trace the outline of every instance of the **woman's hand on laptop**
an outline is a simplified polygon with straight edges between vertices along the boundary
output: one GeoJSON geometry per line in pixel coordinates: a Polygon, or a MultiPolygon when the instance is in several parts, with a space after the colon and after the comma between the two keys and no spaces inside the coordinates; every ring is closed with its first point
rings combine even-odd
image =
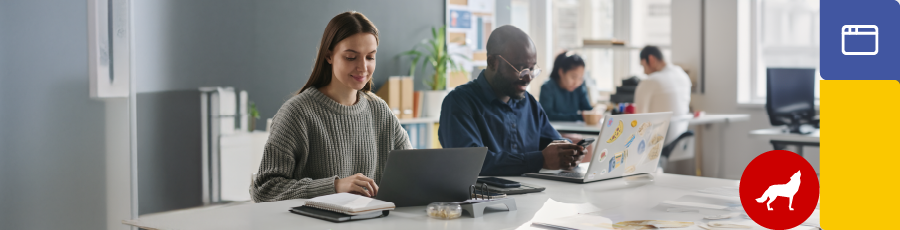
{"type": "Polygon", "coordinates": [[[570,170],[576,166],[584,156],[583,147],[575,144],[567,143],[552,143],[545,148],[542,152],[544,159],[544,163],[543,168],[553,170],[563,169],[564,170],[570,170]]]}
{"type": "Polygon", "coordinates": [[[350,193],[361,195],[369,197],[373,197],[377,195],[378,187],[374,181],[374,180],[367,177],[364,174],[358,173],[353,175],[352,175],[335,181],[335,190],[337,193],[341,193],[345,192],[350,193]]]}

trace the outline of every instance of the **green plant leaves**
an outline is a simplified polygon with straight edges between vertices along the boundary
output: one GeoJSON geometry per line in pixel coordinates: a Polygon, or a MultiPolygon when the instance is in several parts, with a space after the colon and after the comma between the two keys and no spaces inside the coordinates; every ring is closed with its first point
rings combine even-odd
{"type": "MultiPolygon", "coordinates": [[[[452,71],[464,71],[464,67],[455,61],[448,53],[446,43],[446,25],[439,28],[431,27],[432,38],[428,39],[424,39],[421,43],[415,46],[410,50],[397,56],[408,56],[412,58],[409,75],[414,77],[416,66],[422,60],[422,68],[426,67],[429,63],[436,72],[431,78],[425,78],[423,82],[432,90],[442,90],[446,88],[446,80],[448,72],[448,68],[452,71]],[[419,51],[419,48],[423,48],[426,52],[419,51]]],[[[469,58],[461,54],[456,53],[451,55],[466,60],[470,60],[469,58]]]]}

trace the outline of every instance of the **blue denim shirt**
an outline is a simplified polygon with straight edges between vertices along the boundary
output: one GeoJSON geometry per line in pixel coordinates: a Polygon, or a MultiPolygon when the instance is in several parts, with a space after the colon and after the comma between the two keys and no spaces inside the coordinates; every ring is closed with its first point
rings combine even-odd
{"type": "Polygon", "coordinates": [[[587,89],[584,83],[573,91],[570,92],[560,87],[557,82],[551,79],[544,83],[545,84],[541,87],[540,100],[542,107],[548,115],[549,119],[553,121],[580,121],[584,119],[577,112],[581,110],[592,110],[593,108],[589,102],[587,89]]]}
{"type": "Polygon", "coordinates": [[[526,173],[538,172],[542,167],[544,160],[539,147],[541,137],[556,140],[562,139],[558,132],[552,127],[547,116],[537,101],[529,93],[525,92],[525,98],[517,100],[512,98],[505,104],[497,98],[482,72],[476,79],[457,87],[447,95],[443,102],[438,133],[440,143],[444,148],[467,147],[488,147],[488,152],[482,168],[480,175],[485,176],[516,176],[526,173]]]}

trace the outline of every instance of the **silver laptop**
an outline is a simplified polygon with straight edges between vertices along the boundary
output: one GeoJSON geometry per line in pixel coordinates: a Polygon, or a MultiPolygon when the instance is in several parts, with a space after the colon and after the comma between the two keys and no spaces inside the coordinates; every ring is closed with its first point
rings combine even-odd
{"type": "Polygon", "coordinates": [[[593,156],[590,163],[580,165],[571,171],[567,171],[548,173],[526,173],[525,176],[546,179],[582,183],[618,178],[632,175],[656,172],[671,118],[672,112],[660,113],[633,114],[623,115],[611,115],[604,118],[599,136],[593,144],[593,156]]]}

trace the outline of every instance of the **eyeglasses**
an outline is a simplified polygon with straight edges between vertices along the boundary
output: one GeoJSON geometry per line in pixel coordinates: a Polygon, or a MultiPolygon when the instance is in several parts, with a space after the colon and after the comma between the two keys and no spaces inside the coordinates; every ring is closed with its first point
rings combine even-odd
{"type": "Polygon", "coordinates": [[[518,73],[518,79],[521,80],[525,78],[525,76],[529,76],[533,79],[538,75],[540,74],[541,70],[536,64],[532,69],[527,69],[527,68],[520,70],[519,70],[504,58],[500,55],[497,56],[499,57],[503,60],[518,73]]]}

